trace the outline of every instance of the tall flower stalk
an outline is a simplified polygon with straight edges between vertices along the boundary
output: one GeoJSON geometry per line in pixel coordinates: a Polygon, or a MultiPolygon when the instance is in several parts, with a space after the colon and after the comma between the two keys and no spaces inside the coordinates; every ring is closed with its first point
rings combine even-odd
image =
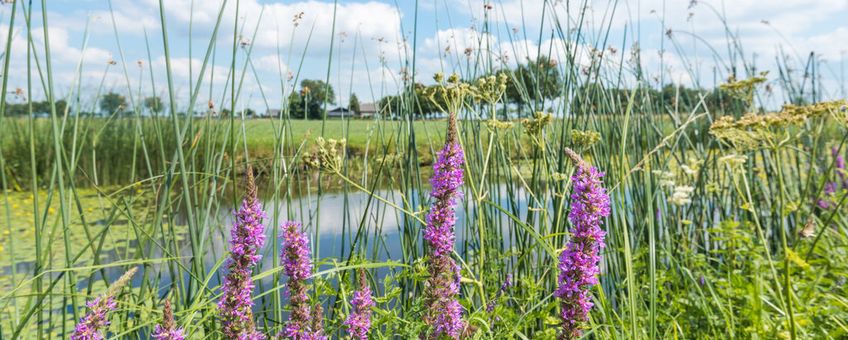
{"type": "Polygon", "coordinates": [[[431,252],[428,261],[428,270],[430,275],[426,283],[425,292],[426,313],[424,321],[433,328],[433,337],[444,335],[458,339],[465,325],[462,319],[462,307],[458,301],[460,285],[460,275],[459,268],[451,256],[454,247],[455,235],[454,229],[456,218],[454,205],[461,194],[460,189],[463,183],[463,172],[462,167],[464,163],[463,151],[458,141],[455,114],[451,113],[448,120],[448,129],[444,148],[438,152],[438,157],[433,167],[434,173],[431,181],[433,202],[426,219],[427,223],[424,233],[424,238],[427,242],[431,252]]]}
{"type": "Polygon", "coordinates": [[[223,285],[223,295],[218,305],[219,311],[223,326],[223,334],[229,339],[265,339],[264,335],[256,331],[252,310],[253,305],[252,296],[254,285],[251,275],[254,267],[261,258],[258,250],[264,245],[265,237],[262,221],[266,216],[257,197],[257,192],[251,166],[248,166],[246,177],[247,190],[240,208],[235,214],[235,221],[231,230],[229,269],[223,285]]]}
{"type": "Polygon", "coordinates": [[[176,324],[170,301],[166,298],[163,308],[163,319],[161,324],[155,326],[154,331],[151,335],[151,338],[158,340],[185,340],[184,330],[181,328],[176,326],[176,324]]]}
{"type": "Polygon", "coordinates": [[[371,309],[374,305],[372,298],[372,292],[365,278],[365,271],[360,269],[358,279],[359,289],[354,292],[352,302],[353,310],[344,323],[348,327],[352,338],[362,340],[366,340],[371,326],[371,309]]]}
{"type": "Polygon", "coordinates": [[[292,339],[327,339],[323,334],[322,321],[322,308],[318,305],[312,307],[309,303],[307,280],[312,274],[311,252],[309,246],[309,241],[306,235],[302,230],[299,223],[288,221],[282,227],[282,248],[281,257],[285,273],[288,277],[287,286],[287,292],[291,309],[288,321],[283,331],[277,336],[292,339]]]}
{"type": "Polygon", "coordinates": [[[565,152],[576,164],[577,169],[572,178],[574,192],[571,196],[571,208],[568,217],[572,225],[570,232],[571,237],[559,257],[559,268],[558,287],[554,295],[561,300],[562,333],[560,337],[564,339],[578,338],[582,333],[580,326],[588,320],[589,312],[593,305],[589,291],[598,282],[600,251],[605,245],[604,240],[605,232],[600,228],[604,218],[610,214],[609,198],[602,182],[603,173],[585,163],[573,150],[566,148],[565,152]]]}
{"type": "Polygon", "coordinates": [[[76,325],[74,330],[70,338],[72,340],[97,340],[104,339],[103,332],[109,325],[108,314],[116,309],[117,305],[115,298],[122,288],[126,285],[137,270],[137,268],[133,268],[123,274],[117,281],[116,280],[104,295],[96,298],[86,303],[88,309],[88,313],[84,315],[76,325]]]}

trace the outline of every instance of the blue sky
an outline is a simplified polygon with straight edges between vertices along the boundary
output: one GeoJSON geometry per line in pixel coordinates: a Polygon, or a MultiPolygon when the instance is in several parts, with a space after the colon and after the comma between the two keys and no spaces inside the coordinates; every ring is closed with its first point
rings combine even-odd
{"type": "MultiPolygon", "coordinates": [[[[328,75],[341,104],[354,91],[364,103],[395,92],[403,77],[410,76],[413,53],[416,79],[427,82],[435,71],[470,73],[475,60],[488,60],[503,68],[536,56],[539,51],[561,61],[574,50],[578,69],[595,57],[605,58],[606,75],[615,75],[620,66],[630,75],[635,65],[628,58],[636,47],[641,53],[641,63],[649,82],[709,86],[726,77],[733,58],[728,56],[727,32],[742,40],[746,60],[755,60],[759,70],[773,69],[780,50],[785,51],[799,76],[810,50],[819,54],[826,99],[840,96],[843,64],[848,38],[848,0],[726,1],[645,0],[637,1],[620,0],[615,8],[609,1],[493,0],[488,10],[481,0],[422,0],[417,3],[410,0],[378,1],[314,1],[242,0],[236,16],[235,0],[228,1],[214,52],[214,63],[207,70],[197,104],[203,106],[210,100],[218,107],[229,107],[228,71],[232,58],[235,19],[241,27],[238,39],[247,44],[236,51],[236,81],[241,90],[236,104],[260,110],[278,106],[297,78],[325,79],[328,75]],[[586,8],[582,32],[568,31],[578,24],[580,8],[586,8]],[[603,55],[591,49],[596,46],[607,46],[603,55]],[[336,12],[335,32],[332,28],[334,8],[336,12]],[[302,12],[296,26],[292,18],[302,12]],[[251,63],[244,67],[249,50],[251,63]]],[[[83,103],[92,106],[101,82],[107,91],[132,93],[133,98],[155,93],[166,98],[165,64],[157,0],[111,0],[97,0],[50,0],[47,7],[56,93],[67,96],[79,87],[83,103]],[[150,58],[144,39],[150,43],[150,58]]],[[[165,0],[165,12],[179,108],[187,105],[190,85],[196,84],[198,74],[222,0],[165,0]]],[[[26,88],[26,30],[19,14],[13,32],[10,88],[26,88]]],[[[33,22],[40,63],[44,64],[40,7],[36,4],[33,22]]],[[[6,41],[11,4],[0,6],[2,41],[6,41]]],[[[782,94],[774,92],[772,100],[780,103],[782,94]]],[[[37,85],[31,97],[43,96],[37,85]]]]}

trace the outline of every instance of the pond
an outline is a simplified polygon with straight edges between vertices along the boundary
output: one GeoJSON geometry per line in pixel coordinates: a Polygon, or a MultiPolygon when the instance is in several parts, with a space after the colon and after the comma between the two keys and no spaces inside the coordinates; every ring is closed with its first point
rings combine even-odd
{"type": "MultiPolygon", "coordinates": [[[[272,268],[280,246],[275,234],[287,215],[303,224],[311,239],[311,245],[318,264],[334,261],[343,262],[351,257],[352,244],[357,244],[354,256],[363,257],[370,261],[405,260],[408,254],[422,255],[421,224],[383,201],[410,208],[417,217],[424,219],[427,211],[428,197],[422,201],[417,192],[405,193],[398,190],[378,190],[373,194],[382,200],[363,192],[335,192],[276,200],[266,198],[263,202],[268,217],[265,221],[266,243],[261,252],[263,257],[259,266],[259,272],[272,268]]],[[[64,236],[68,236],[72,254],[81,254],[72,267],[82,267],[95,264],[93,251],[86,247],[92,234],[100,265],[141,258],[159,259],[168,257],[163,250],[161,233],[142,223],[118,217],[101,194],[83,189],[79,192],[81,208],[70,214],[71,227],[64,231],[58,213],[58,204],[54,198],[43,218],[46,238],[41,246],[52,248],[46,262],[57,268],[65,267],[64,236]],[[155,233],[154,242],[139,242],[151,239],[145,233],[155,233]],[[84,219],[87,224],[87,233],[82,223],[84,219]]],[[[12,192],[10,196],[12,228],[10,233],[5,217],[0,224],[0,243],[3,247],[0,259],[0,275],[3,289],[13,288],[30,278],[35,268],[35,238],[32,220],[32,194],[12,192]],[[14,259],[17,284],[12,281],[12,259],[14,259]],[[10,256],[9,241],[11,233],[15,257],[10,256]]],[[[226,254],[229,231],[233,221],[232,204],[222,204],[225,208],[215,209],[214,217],[194,219],[204,221],[209,226],[199,242],[206,272],[210,273],[226,254]]],[[[527,215],[527,196],[522,188],[500,184],[491,186],[487,199],[523,220],[527,215]]],[[[457,251],[461,253],[475,250],[475,244],[465,242],[467,234],[477,232],[474,214],[478,213],[476,202],[461,199],[457,211],[457,251]]],[[[92,273],[83,270],[77,277],[77,288],[96,287],[114,280],[124,272],[122,268],[109,268],[92,273]]],[[[193,254],[186,226],[186,211],[174,215],[174,230],[183,264],[187,266],[193,254]]],[[[160,288],[166,290],[172,283],[169,270],[159,263],[152,263],[145,275],[137,274],[132,283],[139,286],[143,277],[154,278],[160,288]]],[[[496,223],[505,234],[516,224],[510,217],[487,204],[483,209],[488,209],[487,224],[496,223]]],[[[126,203],[141,221],[150,220],[150,200],[137,197],[138,201],[126,203]]],[[[209,287],[218,287],[224,269],[210,279],[209,287]]],[[[512,237],[502,237],[502,247],[508,247],[512,237]]],[[[46,194],[39,197],[42,211],[48,198],[46,194]]],[[[273,285],[268,276],[260,285],[273,285]]],[[[163,227],[168,233],[172,225],[165,223],[163,227]]],[[[48,277],[56,277],[60,274],[54,271],[48,277]]],[[[378,275],[383,276],[387,270],[380,270],[378,275]]]]}

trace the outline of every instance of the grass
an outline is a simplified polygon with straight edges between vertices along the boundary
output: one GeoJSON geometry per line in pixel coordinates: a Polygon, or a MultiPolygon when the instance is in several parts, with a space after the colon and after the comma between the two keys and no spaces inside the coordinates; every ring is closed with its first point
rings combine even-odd
{"type": "MultiPolygon", "coordinates": [[[[555,119],[537,121],[539,129],[493,123],[487,118],[509,105],[501,101],[456,101],[460,117],[484,117],[460,121],[458,139],[465,153],[454,259],[461,271],[459,302],[473,338],[555,338],[560,330],[560,304],[556,296],[558,255],[570,239],[574,166],[562,150],[570,146],[601,171],[611,200],[611,215],[602,221],[606,235],[598,284],[589,290],[595,306],[582,326],[586,338],[844,338],[848,332],[848,214],[848,193],[838,185],[841,174],[831,148],[844,155],[847,128],[844,109],[837,104],[782,125],[773,121],[732,131],[736,137],[755,134],[754,143],[741,145],[712,132],[718,121],[752,112],[762,116],[765,89],[754,88],[749,107],[723,110],[705,104],[686,109],[653,100],[637,89],[651,86],[651,76],[629,68],[627,61],[593,61],[588,70],[578,61],[577,51],[568,51],[570,57],[556,63],[564,80],[549,103],[525,102],[525,113],[553,103],[555,119]],[[594,95],[599,105],[569,111],[569,102],[594,95]],[[515,284],[500,290],[509,276],[515,284]]],[[[364,270],[376,297],[371,338],[415,338],[433,331],[423,320],[429,251],[421,235],[431,203],[428,166],[444,141],[446,122],[413,120],[414,78],[404,84],[398,120],[340,120],[242,119],[236,116],[195,118],[178,114],[173,71],[167,67],[168,84],[152,84],[138,93],[168,93],[170,106],[161,118],[144,117],[136,106],[128,117],[88,118],[51,108],[50,118],[0,116],[0,212],[2,292],[0,296],[0,338],[65,338],[87,310],[84,303],[103,293],[121,273],[136,267],[140,272],[114,296],[118,304],[106,333],[113,338],[147,338],[161,320],[164,299],[173,302],[177,324],[192,338],[222,338],[218,309],[232,217],[245,191],[244,176],[249,165],[256,169],[265,210],[267,242],[255,270],[254,321],[263,334],[277,334],[289,316],[287,281],[280,263],[279,225],[288,220],[302,222],[314,254],[309,301],[323,305],[324,329],[329,336],[343,337],[358,270],[364,270]],[[315,142],[318,137],[348,140],[347,149],[320,149],[315,142]]],[[[183,112],[198,107],[208,85],[204,72],[214,63],[230,65],[224,93],[232,112],[243,101],[240,78],[253,76],[250,49],[238,47],[239,22],[227,23],[219,14],[205,52],[183,112]],[[230,47],[220,37],[234,38],[230,47]]],[[[16,0],[8,24],[28,36],[28,93],[39,87],[49,102],[55,102],[49,49],[28,34],[37,29],[50,31],[44,0],[39,8],[16,0]],[[43,16],[42,27],[32,27],[32,16],[43,16]]],[[[546,15],[540,25],[550,24],[554,35],[592,40],[599,50],[628,42],[627,38],[583,35],[584,30],[602,32],[609,29],[546,15]]],[[[751,63],[743,59],[741,38],[729,34],[723,64],[733,65],[739,79],[755,75],[751,63]]],[[[467,79],[495,71],[496,65],[472,50],[474,62],[444,62],[467,79]]],[[[785,76],[772,84],[787,94],[785,102],[818,101],[795,91],[809,80],[785,76]]],[[[171,59],[165,33],[161,46],[147,46],[171,59]]],[[[8,78],[4,76],[0,112],[7,101],[8,78]]],[[[160,19],[161,31],[170,33],[164,13],[160,19]]],[[[67,102],[80,102],[81,93],[72,92],[67,102]]],[[[264,84],[285,95],[285,85],[264,84]]],[[[405,59],[414,75],[415,55],[405,59]]],[[[328,66],[326,78],[333,78],[338,69],[328,66]]],[[[713,78],[724,78],[730,70],[722,68],[713,78]]],[[[237,10],[232,2],[218,12],[237,10]]],[[[526,94],[541,90],[533,87],[519,89],[526,94]]],[[[496,24],[486,19],[480,30],[496,24]]]]}

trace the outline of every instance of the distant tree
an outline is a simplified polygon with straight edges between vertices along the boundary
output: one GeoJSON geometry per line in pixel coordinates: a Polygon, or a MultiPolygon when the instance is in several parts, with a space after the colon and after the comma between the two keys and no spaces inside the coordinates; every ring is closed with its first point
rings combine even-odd
{"type": "Polygon", "coordinates": [[[305,99],[307,116],[311,119],[323,119],[324,104],[335,104],[335,94],[331,85],[327,84],[323,81],[319,80],[304,79],[301,83],[301,96],[305,99]]]}
{"type": "Polygon", "coordinates": [[[99,104],[101,111],[105,114],[109,115],[115,113],[122,113],[126,107],[126,101],[125,97],[119,94],[111,92],[102,96],[99,104]]]}
{"type": "Polygon", "coordinates": [[[423,116],[429,114],[441,112],[443,109],[447,109],[447,104],[442,94],[442,91],[438,91],[439,85],[426,86],[417,82],[415,85],[415,107],[412,109],[416,116],[423,116]]]}
{"type": "Polygon", "coordinates": [[[353,114],[358,115],[360,112],[360,103],[355,93],[352,93],[349,100],[348,108],[353,114]]]}
{"type": "MultiPolygon", "coordinates": [[[[48,101],[34,101],[31,103],[32,113],[39,114],[43,113],[50,114],[52,109],[48,101]]],[[[28,109],[27,104],[24,104],[26,109],[28,109]]],[[[58,109],[57,107],[57,113],[60,113],[58,109]]]]}
{"type": "Polygon", "coordinates": [[[304,112],[304,108],[303,99],[299,92],[293,91],[289,96],[288,100],[289,114],[291,118],[301,119],[305,118],[304,112]]]}
{"type": "MultiPolygon", "coordinates": [[[[7,103],[5,108],[6,110],[5,114],[9,116],[19,116],[28,115],[30,112],[30,106],[32,109],[32,113],[39,114],[49,114],[53,111],[49,101],[34,101],[30,103],[7,103]]],[[[68,109],[67,100],[61,99],[55,102],[56,113],[59,115],[64,115],[68,109]]]]}
{"type": "Polygon", "coordinates": [[[68,109],[68,105],[66,100],[62,99],[59,100],[55,102],[56,111],[58,115],[63,115],[67,113],[68,109]]]}
{"type": "Polygon", "coordinates": [[[28,113],[27,108],[25,104],[11,103],[7,102],[5,108],[5,112],[4,114],[8,116],[17,116],[24,115],[28,113]]]}
{"type": "Polygon", "coordinates": [[[381,98],[378,102],[378,113],[384,117],[382,118],[390,118],[399,114],[400,110],[400,105],[401,101],[399,96],[395,95],[391,95],[381,98]]]}
{"type": "Polygon", "coordinates": [[[508,75],[510,81],[507,86],[506,97],[510,102],[518,105],[519,115],[522,115],[525,106],[532,103],[534,107],[541,107],[544,101],[558,97],[562,88],[563,80],[555,60],[545,56],[539,56],[535,61],[531,61],[520,65],[508,75]]]}
{"type": "Polygon", "coordinates": [[[378,111],[385,116],[393,115],[398,116],[405,112],[410,112],[408,107],[411,103],[411,112],[414,117],[421,117],[430,114],[437,113],[441,113],[443,107],[445,110],[447,107],[445,100],[442,96],[440,91],[437,91],[438,85],[427,86],[420,83],[416,83],[411,96],[408,89],[401,94],[383,97],[378,103],[378,111]]]}
{"type": "Polygon", "coordinates": [[[157,114],[157,115],[163,111],[163,104],[161,98],[157,96],[151,96],[144,99],[144,106],[152,113],[157,114]]]}

